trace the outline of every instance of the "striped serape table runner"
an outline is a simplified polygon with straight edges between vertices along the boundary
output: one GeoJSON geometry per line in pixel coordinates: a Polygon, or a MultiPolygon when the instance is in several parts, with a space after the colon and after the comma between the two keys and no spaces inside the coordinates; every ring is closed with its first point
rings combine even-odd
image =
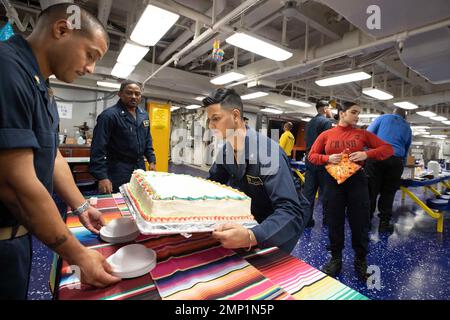
{"type": "MultiPolygon", "coordinates": [[[[73,275],[73,272],[66,262],[56,258],[51,279],[51,287],[55,289],[55,299],[68,300],[109,300],[140,299],[151,300],[170,299],[181,300],[222,299],[253,300],[266,299],[289,300],[293,299],[324,300],[343,300],[368,299],[364,296],[302,261],[275,248],[248,252],[225,249],[207,233],[199,233],[187,238],[180,235],[162,236],[140,236],[135,242],[152,249],[157,253],[157,266],[147,275],[137,278],[124,280],[114,286],[104,289],[95,289],[80,284],[73,275]]],[[[123,246],[128,244],[115,245],[104,243],[95,235],[84,229],[76,217],[67,216],[66,224],[83,245],[98,251],[106,257],[110,256],[123,246]]],[[[106,221],[130,215],[124,200],[119,193],[112,196],[99,196],[97,207],[104,215],[106,221]]]]}

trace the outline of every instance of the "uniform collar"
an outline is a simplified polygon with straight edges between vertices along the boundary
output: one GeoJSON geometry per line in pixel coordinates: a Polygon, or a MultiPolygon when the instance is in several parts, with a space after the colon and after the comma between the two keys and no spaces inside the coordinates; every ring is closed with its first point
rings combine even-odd
{"type": "Polygon", "coordinates": [[[8,40],[8,43],[14,48],[18,55],[23,61],[27,66],[31,67],[29,71],[32,73],[32,76],[38,88],[43,91],[47,91],[47,87],[46,80],[42,75],[36,58],[30,46],[26,40],[20,35],[15,35],[8,40]]]}
{"type": "MultiPolygon", "coordinates": [[[[135,121],[134,117],[131,114],[121,100],[119,98],[119,100],[116,105],[121,109],[120,114],[120,116],[125,117],[129,117],[134,121],[135,121]]],[[[136,120],[139,124],[145,117],[145,112],[140,109],[138,105],[138,107],[136,107],[136,120]]]]}

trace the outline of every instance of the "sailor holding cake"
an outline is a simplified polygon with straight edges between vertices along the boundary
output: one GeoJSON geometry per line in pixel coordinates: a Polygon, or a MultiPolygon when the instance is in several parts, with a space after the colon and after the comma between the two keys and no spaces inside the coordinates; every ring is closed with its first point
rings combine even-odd
{"type": "Polygon", "coordinates": [[[100,193],[107,193],[118,192],[120,186],[130,181],[133,171],[137,169],[145,169],[144,155],[150,165],[150,170],[155,170],[156,160],[154,152],[150,130],[149,116],[147,112],[138,107],[141,100],[141,88],[136,82],[126,81],[122,83],[119,94],[120,99],[117,104],[103,111],[98,117],[96,126],[94,129],[89,170],[94,177],[99,180],[99,184],[98,188],[100,193]]]}
{"type": "Polygon", "coordinates": [[[226,184],[243,192],[252,199],[251,210],[259,224],[249,230],[236,223],[228,223],[218,226],[213,233],[213,237],[220,241],[224,247],[233,249],[240,248],[248,249],[257,245],[262,248],[276,246],[286,252],[290,253],[297,243],[304,229],[304,218],[309,204],[303,196],[297,192],[290,169],[288,158],[276,142],[246,126],[243,119],[243,104],[239,95],[232,89],[226,89],[220,88],[203,100],[203,104],[207,111],[210,129],[218,136],[227,141],[209,172],[209,179],[221,183],[226,184]]]}

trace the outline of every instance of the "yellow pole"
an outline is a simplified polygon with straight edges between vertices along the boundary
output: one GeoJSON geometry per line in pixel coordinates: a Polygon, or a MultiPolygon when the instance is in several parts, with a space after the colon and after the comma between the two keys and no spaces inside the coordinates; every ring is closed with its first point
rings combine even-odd
{"type": "Polygon", "coordinates": [[[426,188],[433,192],[436,196],[441,196],[441,193],[438,191],[432,186],[426,186],[426,188]]]}
{"type": "Polygon", "coordinates": [[[164,104],[153,102],[149,102],[147,105],[148,111],[150,118],[150,128],[153,141],[153,146],[155,151],[156,161],[156,171],[163,172],[168,172],[168,168],[170,141],[170,131],[171,119],[170,104],[164,104]]]}
{"type": "Polygon", "coordinates": [[[441,181],[441,182],[446,188],[450,189],[450,183],[447,181],[441,181]]]}
{"type": "Polygon", "coordinates": [[[408,189],[402,186],[401,188],[402,192],[404,192],[417,204],[428,214],[433,218],[438,220],[437,223],[437,232],[442,233],[443,231],[443,224],[444,220],[443,213],[439,212],[436,212],[431,209],[424,203],[413,193],[408,189]]]}
{"type": "Polygon", "coordinates": [[[305,179],[304,176],[299,170],[295,169],[294,170],[294,171],[298,176],[302,182],[303,183],[305,183],[305,179]]]}

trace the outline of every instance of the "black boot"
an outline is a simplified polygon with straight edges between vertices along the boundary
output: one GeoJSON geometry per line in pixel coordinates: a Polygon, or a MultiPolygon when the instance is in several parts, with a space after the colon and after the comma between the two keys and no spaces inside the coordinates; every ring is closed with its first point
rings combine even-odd
{"type": "Polygon", "coordinates": [[[355,271],[357,275],[358,279],[359,279],[362,281],[367,281],[368,277],[367,270],[367,262],[365,257],[356,257],[354,261],[354,265],[355,271]]]}
{"type": "Polygon", "coordinates": [[[341,271],[342,265],[342,256],[337,255],[333,255],[329,261],[322,269],[323,272],[328,275],[332,277],[335,277],[341,271]]]}
{"type": "Polygon", "coordinates": [[[388,221],[390,220],[380,220],[379,229],[378,229],[380,233],[385,233],[392,234],[394,231],[394,225],[393,225],[388,221]]]}

